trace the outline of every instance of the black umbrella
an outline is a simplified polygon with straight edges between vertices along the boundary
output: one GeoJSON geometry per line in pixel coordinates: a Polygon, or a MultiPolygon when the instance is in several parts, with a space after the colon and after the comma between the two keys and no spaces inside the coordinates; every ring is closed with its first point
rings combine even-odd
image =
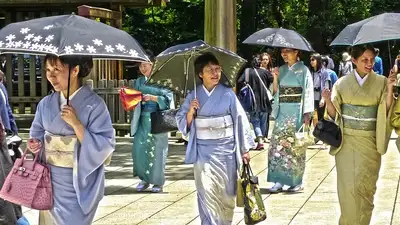
{"type": "Polygon", "coordinates": [[[165,50],[157,56],[153,68],[152,74],[148,81],[148,84],[156,85],[165,88],[167,88],[176,93],[182,96],[184,96],[192,90],[195,90],[196,85],[201,83],[197,74],[195,74],[194,67],[194,60],[200,55],[204,53],[212,53],[218,60],[222,68],[221,84],[222,83],[228,86],[234,86],[237,74],[246,62],[246,60],[232,52],[215,46],[211,46],[203,41],[199,40],[191,43],[176,45],[165,50]]]}
{"type": "MultiPolygon", "coordinates": [[[[137,41],[126,32],[102,23],[96,21],[72,14],[73,15],[67,15],[47,17],[10,24],[0,30],[0,54],[19,54],[42,55],[50,54],[58,56],[89,56],[95,59],[122,60],[142,62],[151,62],[137,41]]],[[[67,98],[69,101],[69,87],[70,83],[68,83],[68,94],[67,98]]]]}
{"type": "Polygon", "coordinates": [[[127,33],[123,31],[100,22],[72,14],[73,15],[66,15],[47,17],[10,24],[0,30],[0,52],[3,54],[11,53],[41,55],[52,54],[58,56],[74,55],[81,56],[91,56],[95,59],[127,60],[131,61],[148,62],[148,58],[137,41],[127,33]]]}
{"type": "Polygon", "coordinates": [[[295,31],[282,28],[266,28],[256,32],[248,37],[243,43],[247,44],[262,45],[273,47],[282,48],[289,48],[307,51],[312,52],[314,51],[312,47],[308,41],[301,35],[295,31]]]}
{"type": "Polygon", "coordinates": [[[387,41],[391,40],[400,39],[400,13],[384,13],[382,14],[365,19],[356,23],[351,24],[345,27],[333,41],[330,45],[332,46],[336,45],[351,46],[382,41],[387,41]]]}

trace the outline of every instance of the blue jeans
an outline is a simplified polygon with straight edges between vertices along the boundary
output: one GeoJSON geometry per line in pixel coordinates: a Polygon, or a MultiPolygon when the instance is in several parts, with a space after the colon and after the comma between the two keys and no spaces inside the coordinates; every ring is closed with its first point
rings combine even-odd
{"type": "Polygon", "coordinates": [[[251,112],[250,115],[250,122],[252,123],[253,127],[256,137],[266,137],[268,136],[269,124],[269,113],[265,112],[251,112]]]}

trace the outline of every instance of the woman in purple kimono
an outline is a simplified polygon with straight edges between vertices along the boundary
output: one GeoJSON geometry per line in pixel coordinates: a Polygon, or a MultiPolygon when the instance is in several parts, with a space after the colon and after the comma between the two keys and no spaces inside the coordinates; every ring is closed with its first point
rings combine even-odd
{"type": "Polygon", "coordinates": [[[229,88],[219,83],[221,76],[221,68],[217,59],[209,52],[198,57],[195,61],[195,71],[199,76],[203,84],[197,87],[197,95],[193,92],[189,93],[177,114],[176,118],[179,129],[185,136],[189,134],[189,141],[185,159],[185,163],[194,163],[194,174],[197,191],[199,213],[203,225],[226,225],[231,224],[235,206],[236,187],[238,163],[244,162],[248,163],[250,158],[248,153],[249,149],[255,145],[252,135],[252,131],[245,113],[234,92],[229,88]]]}
{"type": "Polygon", "coordinates": [[[108,110],[103,100],[88,87],[82,85],[82,78],[88,75],[93,67],[93,63],[91,57],[66,57],[46,56],[45,60],[46,66],[46,77],[53,87],[55,92],[44,98],[39,102],[33,123],[30,129],[30,139],[27,146],[34,154],[44,149],[47,163],[51,166],[51,176],[53,189],[54,205],[50,211],[40,211],[39,224],[76,225],[88,225],[92,223],[98,205],[104,194],[104,181],[105,177],[104,164],[107,158],[110,157],[115,148],[115,134],[108,110]],[[69,106],[67,103],[68,77],[70,73],[70,87],[69,106]]]}

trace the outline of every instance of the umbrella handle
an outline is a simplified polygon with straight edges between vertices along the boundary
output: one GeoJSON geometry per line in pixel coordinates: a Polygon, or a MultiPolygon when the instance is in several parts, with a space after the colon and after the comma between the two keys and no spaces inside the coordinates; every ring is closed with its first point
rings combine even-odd
{"type": "Polygon", "coordinates": [[[70,92],[70,83],[71,75],[71,71],[69,68],[68,83],[67,96],[66,97],[67,101],[67,105],[69,105],[69,102],[70,98],[69,100],[70,92]]]}

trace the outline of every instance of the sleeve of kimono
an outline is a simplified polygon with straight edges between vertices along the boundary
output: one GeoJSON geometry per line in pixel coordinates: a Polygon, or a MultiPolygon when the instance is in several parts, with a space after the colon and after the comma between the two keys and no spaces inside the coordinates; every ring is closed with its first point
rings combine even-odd
{"type": "Polygon", "coordinates": [[[159,95],[157,95],[157,102],[159,106],[160,110],[166,110],[170,108],[170,103],[172,102],[173,98],[173,93],[171,91],[165,90],[161,90],[159,95]]]}
{"type": "Polygon", "coordinates": [[[87,214],[93,209],[103,196],[104,188],[104,179],[105,173],[103,164],[115,149],[115,132],[113,128],[109,112],[103,100],[99,99],[99,104],[93,108],[89,116],[89,122],[85,128],[84,135],[80,148],[74,156],[74,161],[73,182],[74,188],[77,194],[78,201],[85,215],[87,214]]]}
{"type": "Polygon", "coordinates": [[[47,99],[49,97],[46,97],[40,101],[37,107],[33,122],[32,123],[30,129],[30,138],[34,138],[40,140],[43,145],[44,142],[44,138],[45,130],[43,126],[42,114],[44,111],[43,112],[44,103],[47,99]]]}
{"type": "Polygon", "coordinates": [[[391,125],[395,128],[397,129],[400,128],[400,100],[398,99],[394,101],[396,102],[395,103],[392,111],[391,118],[391,125]]]}
{"type": "MultiPolygon", "coordinates": [[[[179,131],[185,136],[187,136],[190,130],[190,126],[188,129],[187,125],[187,121],[186,117],[190,107],[191,101],[192,101],[194,97],[194,93],[192,92],[188,94],[184,101],[184,102],[181,106],[176,115],[176,119],[179,131]]],[[[192,128],[193,124],[193,122],[191,125],[192,128]]]]}
{"type": "Polygon", "coordinates": [[[308,113],[310,113],[314,111],[314,95],[313,82],[311,72],[310,72],[307,67],[306,71],[305,82],[305,89],[303,103],[303,114],[308,113]]]}
{"type": "Polygon", "coordinates": [[[236,143],[239,148],[241,154],[248,152],[251,148],[255,146],[254,138],[252,134],[252,130],[249,121],[245,112],[242,106],[239,101],[234,94],[233,92],[230,96],[231,100],[230,109],[232,117],[234,121],[235,139],[236,143]]]}
{"type": "Polygon", "coordinates": [[[387,80],[385,76],[384,79],[383,85],[384,85],[379,105],[378,106],[377,118],[376,127],[376,143],[378,152],[382,155],[386,153],[391,133],[392,133],[392,127],[391,123],[390,116],[393,110],[393,103],[388,112],[387,107],[387,94],[388,96],[387,80]]]}

